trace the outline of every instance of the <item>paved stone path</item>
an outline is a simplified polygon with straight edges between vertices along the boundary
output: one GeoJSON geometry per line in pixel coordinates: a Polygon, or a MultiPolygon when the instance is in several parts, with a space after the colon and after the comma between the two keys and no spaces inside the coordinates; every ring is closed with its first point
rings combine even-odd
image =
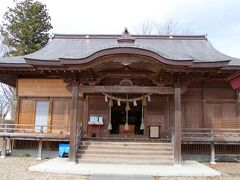
{"type": "Polygon", "coordinates": [[[131,175],[133,176],[127,175],[129,176],[115,175],[93,175],[88,179],[93,180],[151,180],[153,179],[152,176],[137,176],[131,175]]]}

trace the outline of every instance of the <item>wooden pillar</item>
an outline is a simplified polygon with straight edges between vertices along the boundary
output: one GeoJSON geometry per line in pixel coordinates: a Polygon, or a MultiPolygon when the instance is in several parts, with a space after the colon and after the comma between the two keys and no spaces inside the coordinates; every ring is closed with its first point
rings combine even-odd
{"type": "Polygon", "coordinates": [[[215,146],[213,140],[210,145],[211,154],[211,158],[210,163],[212,164],[216,164],[215,159],[215,146]]]}
{"type": "Polygon", "coordinates": [[[171,132],[169,127],[171,126],[170,123],[170,109],[169,98],[167,95],[165,102],[165,130],[166,134],[165,132],[166,136],[164,137],[168,138],[171,137],[171,132]]]}
{"type": "Polygon", "coordinates": [[[88,126],[89,112],[89,98],[87,95],[84,103],[84,122],[83,123],[84,127],[83,125],[84,128],[83,129],[85,134],[88,134],[88,126]]]}
{"type": "Polygon", "coordinates": [[[42,142],[43,144],[42,139],[39,140],[38,151],[37,160],[42,160],[42,142]]]}
{"type": "Polygon", "coordinates": [[[181,95],[180,88],[175,88],[174,98],[175,106],[175,118],[174,123],[175,121],[174,138],[174,156],[175,164],[177,165],[181,165],[182,162],[181,157],[181,95]]]}
{"type": "Polygon", "coordinates": [[[5,137],[3,137],[2,145],[1,158],[5,158],[6,156],[6,149],[7,143],[5,142],[7,142],[5,137]]]}
{"type": "Polygon", "coordinates": [[[76,145],[77,127],[78,105],[79,87],[78,85],[74,85],[73,87],[72,85],[72,93],[71,108],[71,112],[70,129],[70,144],[69,161],[72,162],[76,162],[76,145]]]}

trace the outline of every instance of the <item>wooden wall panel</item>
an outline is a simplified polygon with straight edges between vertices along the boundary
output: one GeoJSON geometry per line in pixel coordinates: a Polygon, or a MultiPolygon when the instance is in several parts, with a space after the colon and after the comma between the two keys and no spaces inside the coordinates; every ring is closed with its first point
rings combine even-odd
{"type": "Polygon", "coordinates": [[[188,88],[186,92],[182,95],[182,99],[202,99],[202,88],[188,88]]]}
{"type": "Polygon", "coordinates": [[[202,103],[200,102],[188,102],[187,104],[186,102],[185,112],[186,110],[185,115],[186,115],[185,120],[185,127],[188,128],[199,128],[203,127],[203,114],[202,103]]]}
{"type": "Polygon", "coordinates": [[[148,102],[147,100],[147,108],[148,112],[163,114],[162,115],[164,114],[164,104],[166,103],[163,103],[167,100],[163,97],[159,96],[152,96],[151,98],[151,102],[148,102]]]}
{"type": "Polygon", "coordinates": [[[228,82],[224,79],[209,79],[205,81],[205,85],[204,86],[208,88],[227,88],[231,89],[231,86],[229,82],[228,82]]]}
{"type": "Polygon", "coordinates": [[[205,123],[205,127],[210,128],[221,128],[222,126],[222,120],[221,113],[222,115],[221,108],[221,104],[214,103],[210,103],[206,105],[207,107],[207,116],[206,114],[207,118],[205,123]]]}
{"type": "Polygon", "coordinates": [[[161,114],[157,113],[148,113],[148,118],[146,122],[147,124],[146,129],[147,135],[149,132],[149,126],[152,125],[159,125],[161,126],[160,131],[160,137],[165,138],[166,134],[165,120],[165,116],[161,114]]]}
{"type": "Polygon", "coordinates": [[[64,81],[60,79],[18,79],[18,81],[17,92],[19,97],[69,97],[71,96],[71,92],[66,89],[66,83],[64,83],[64,81]]]}
{"type": "MultiPolygon", "coordinates": [[[[53,100],[52,109],[52,120],[51,124],[55,126],[69,126],[70,116],[70,100],[53,100]]],[[[58,128],[52,128],[55,130],[60,129],[58,128]]]]}
{"type": "MultiPolygon", "coordinates": [[[[187,127],[186,122],[186,103],[182,103],[181,106],[181,116],[182,124],[182,128],[186,128],[187,127]]],[[[174,110],[172,113],[174,114],[174,110]]]]}
{"type": "Polygon", "coordinates": [[[201,102],[189,101],[182,103],[182,128],[199,128],[203,127],[203,107],[201,102]]]}
{"type": "Polygon", "coordinates": [[[35,113],[35,100],[31,99],[21,99],[20,102],[19,117],[19,121],[18,119],[19,124],[30,124],[34,125],[35,113]]]}
{"type": "Polygon", "coordinates": [[[205,99],[236,99],[234,90],[233,90],[230,88],[206,88],[204,89],[205,95],[205,99]]]}
{"type": "Polygon", "coordinates": [[[239,128],[239,121],[238,108],[236,103],[208,103],[207,106],[207,120],[205,123],[205,127],[222,128],[239,128]]]}
{"type": "Polygon", "coordinates": [[[238,128],[238,122],[237,109],[237,105],[234,103],[223,103],[222,106],[222,127],[227,128],[238,128]]]}
{"type": "Polygon", "coordinates": [[[148,102],[147,105],[147,114],[148,112],[147,118],[145,122],[146,122],[146,127],[145,132],[146,130],[148,136],[149,131],[149,126],[152,125],[160,125],[161,127],[160,131],[160,135],[161,137],[165,137],[166,135],[166,128],[169,128],[164,125],[166,125],[165,108],[166,103],[166,99],[165,97],[157,96],[152,96],[151,98],[151,102],[148,102]]]}

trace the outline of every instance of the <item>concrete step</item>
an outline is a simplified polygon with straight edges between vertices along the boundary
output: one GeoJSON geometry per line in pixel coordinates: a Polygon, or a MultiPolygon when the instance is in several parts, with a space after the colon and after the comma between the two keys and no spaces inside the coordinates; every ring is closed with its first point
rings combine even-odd
{"type": "Polygon", "coordinates": [[[120,154],[137,155],[172,155],[172,151],[168,150],[169,151],[164,150],[166,151],[156,151],[146,150],[148,151],[140,150],[138,151],[130,149],[130,150],[125,149],[124,151],[120,150],[98,149],[93,149],[95,150],[89,149],[80,149],[79,148],[78,153],[83,154],[102,154],[100,155],[109,154],[120,154]]]}

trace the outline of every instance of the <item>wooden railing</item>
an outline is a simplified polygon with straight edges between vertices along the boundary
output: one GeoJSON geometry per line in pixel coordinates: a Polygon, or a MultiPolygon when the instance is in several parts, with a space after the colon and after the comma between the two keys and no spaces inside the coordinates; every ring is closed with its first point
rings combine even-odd
{"type": "Polygon", "coordinates": [[[175,133],[174,128],[171,127],[170,129],[171,135],[171,144],[173,151],[174,157],[175,155],[175,133]]]}
{"type": "Polygon", "coordinates": [[[240,142],[240,129],[224,128],[183,128],[182,131],[182,140],[189,141],[211,141],[234,142],[240,142]]]}
{"type": "Polygon", "coordinates": [[[171,136],[171,144],[173,148],[174,146],[175,142],[174,144],[175,135],[174,128],[170,128],[171,136]]]}
{"type": "Polygon", "coordinates": [[[46,134],[68,134],[70,133],[69,128],[69,126],[59,126],[47,125],[49,126],[41,125],[23,124],[0,124],[0,133],[29,133],[46,134]]]}
{"type": "Polygon", "coordinates": [[[82,125],[81,125],[77,132],[76,141],[76,148],[75,146],[76,150],[75,152],[79,151],[78,150],[78,148],[82,140],[83,133],[83,129],[82,125]]]}

